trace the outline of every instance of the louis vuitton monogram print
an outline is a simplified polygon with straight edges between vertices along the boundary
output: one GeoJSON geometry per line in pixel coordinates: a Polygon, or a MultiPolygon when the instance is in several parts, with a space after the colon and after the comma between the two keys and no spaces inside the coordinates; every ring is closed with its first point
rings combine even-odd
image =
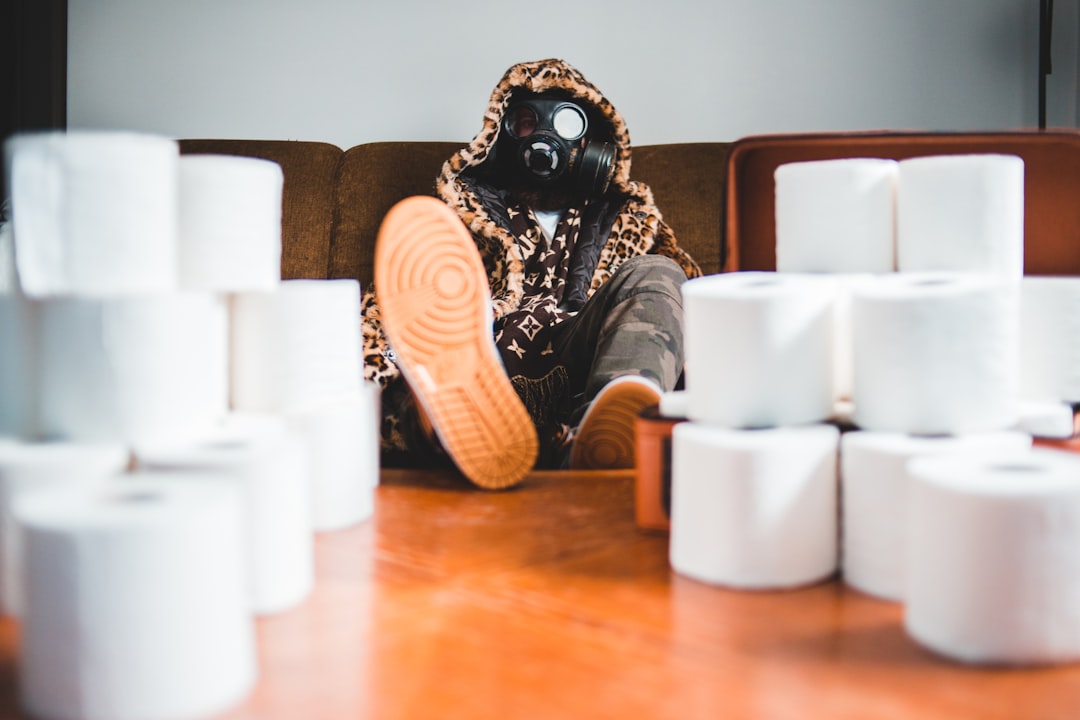
{"type": "Polygon", "coordinates": [[[572,251],[580,229],[581,208],[569,208],[557,225],[552,237],[548,239],[531,209],[522,205],[507,207],[509,220],[521,252],[524,279],[521,302],[518,308],[502,316],[495,323],[495,341],[510,376],[523,375],[539,377],[549,374],[553,364],[543,358],[553,355],[547,330],[573,315],[560,307],[566,285],[572,251]]]}

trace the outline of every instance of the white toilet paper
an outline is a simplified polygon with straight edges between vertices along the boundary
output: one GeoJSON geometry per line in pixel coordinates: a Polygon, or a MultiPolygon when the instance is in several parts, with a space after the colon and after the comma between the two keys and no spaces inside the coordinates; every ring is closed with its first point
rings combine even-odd
{"type": "Polygon", "coordinates": [[[186,155],[181,157],[179,168],[180,226],[179,281],[182,288],[228,292],[273,289],[280,281],[281,235],[283,172],[277,163],[257,158],[219,155],[186,155]]]}
{"type": "Polygon", "coordinates": [[[1020,665],[1080,659],[1080,458],[1071,453],[1036,448],[1027,454],[1008,460],[966,458],[926,458],[912,461],[908,468],[913,478],[910,494],[905,628],[917,642],[945,656],[965,662],[1020,665]]]}
{"type": "Polygon", "coordinates": [[[35,390],[37,386],[37,333],[36,306],[17,292],[5,293],[0,292],[0,436],[32,437],[36,431],[35,390]]]}
{"type": "Polygon", "coordinates": [[[22,618],[19,679],[23,708],[30,716],[61,719],[142,720],[212,716],[237,702],[252,688],[257,674],[253,620],[249,609],[242,554],[239,499],[234,487],[224,484],[143,477],[135,475],[95,492],[41,492],[27,497],[16,506],[16,515],[24,531],[27,603],[22,618]]]}
{"type": "Polygon", "coordinates": [[[364,382],[359,390],[332,403],[302,412],[291,413],[287,416],[289,427],[306,442],[313,525],[317,532],[340,530],[359,523],[371,516],[374,510],[375,489],[379,481],[379,452],[380,392],[377,384],[364,382]]]}
{"type": "Polygon", "coordinates": [[[311,516],[311,502],[306,451],[300,439],[287,431],[283,418],[268,415],[232,414],[206,439],[191,444],[136,448],[135,455],[140,468],[164,474],[173,471],[206,471],[240,486],[245,507],[247,554],[253,611],[259,616],[284,612],[302,602],[310,592],[314,581],[313,531],[311,516]]]}
{"type": "Polygon", "coordinates": [[[54,488],[58,486],[76,486],[81,488],[106,481],[125,471],[129,462],[129,451],[125,446],[112,444],[42,443],[3,442],[0,446],[0,609],[6,615],[18,615],[20,611],[23,585],[22,541],[12,514],[13,505],[30,493],[54,488]]]}
{"type": "Polygon", "coordinates": [[[892,272],[895,268],[895,216],[898,163],[894,160],[874,158],[849,158],[782,164],[775,170],[776,268],[782,272],[866,272],[875,273],[892,272]]]}
{"type": "Polygon", "coordinates": [[[875,282],[859,284],[852,293],[855,422],[863,429],[928,434],[953,434],[1010,428],[1016,421],[1018,402],[1018,311],[1017,284],[991,275],[915,273],[883,276],[875,282]]]}
{"type": "Polygon", "coordinates": [[[178,171],[179,153],[177,141],[152,135],[106,131],[71,131],[18,134],[6,143],[17,270],[21,287],[31,297],[58,295],[114,296],[121,294],[167,292],[177,288],[178,171]]]}
{"type": "Polygon", "coordinates": [[[741,272],[707,276],[691,280],[683,284],[686,372],[689,417],[694,420],[731,427],[766,427],[814,422],[827,418],[832,411],[833,335],[833,287],[826,277],[788,273],[741,272]]]}
{"type": "Polygon", "coordinates": [[[837,569],[837,456],[839,432],[834,426],[820,425],[750,431],[732,430],[690,422],[677,424],[673,430],[672,501],[669,560],[675,572],[709,583],[742,588],[783,588],[809,584],[831,575],[837,569]]]}
{"type": "Polygon", "coordinates": [[[1027,400],[1080,402],[1080,277],[1025,276],[1021,283],[1021,320],[1020,389],[1021,397],[1027,400]]]}
{"type": "Polygon", "coordinates": [[[1016,155],[970,155],[930,156],[900,161],[897,200],[897,263],[899,271],[966,271],[998,273],[1017,280],[1023,275],[1024,213],[1024,162],[1016,155]]]}
{"type": "Polygon", "coordinates": [[[1060,402],[1023,402],[1019,405],[1017,422],[1014,429],[1028,434],[1036,438],[1061,440],[1071,438],[1077,433],[1075,412],[1072,405],[1060,402]]]}
{"type": "Polygon", "coordinates": [[[363,376],[360,343],[360,289],[355,280],[287,280],[270,292],[246,292],[234,296],[232,305],[233,407],[238,410],[277,412],[305,411],[337,400],[342,396],[357,392],[363,376]]]}
{"type": "Polygon", "coordinates": [[[227,410],[228,354],[227,312],[224,300],[206,293],[175,293],[163,295],[105,299],[51,299],[40,302],[41,363],[40,368],[40,426],[45,437],[87,441],[113,441],[135,443],[177,441],[204,433],[227,410]]]}
{"type": "Polygon", "coordinates": [[[907,499],[910,482],[906,469],[908,461],[915,457],[968,454],[983,455],[1007,452],[1020,453],[1032,448],[1032,438],[1024,433],[1003,431],[953,436],[918,436],[881,432],[847,432],[841,438],[842,573],[846,583],[866,593],[894,601],[903,601],[907,523],[907,499]]]}

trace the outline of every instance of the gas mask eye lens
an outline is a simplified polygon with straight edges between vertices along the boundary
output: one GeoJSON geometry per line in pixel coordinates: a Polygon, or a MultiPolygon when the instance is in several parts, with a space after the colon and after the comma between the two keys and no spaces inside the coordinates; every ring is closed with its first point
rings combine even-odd
{"type": "Polygon", "coordinates": [[[523,138],[533,133],[536,129],[538,121],[537,116],[534,110],[527,106],[520,106],[512,110],[508,118],[507,128],[512,135],[517,138],[523,138]]]}
{"type": "Polygon", "coordinates": [[[552,118],[553,126],[558,135],[567,140],[576,140],[584,135],[587,125],[584,113],[574,105],[564,105],[556,110],[552,118]]]}

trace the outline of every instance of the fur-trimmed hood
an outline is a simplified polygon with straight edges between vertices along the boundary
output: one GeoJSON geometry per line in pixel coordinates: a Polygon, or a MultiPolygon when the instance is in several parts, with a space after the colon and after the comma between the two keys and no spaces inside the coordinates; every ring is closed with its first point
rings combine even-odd
{"type": "Polygon", "coordinates": [[[605,197],[609,205],[618,204],[618,212],[607,217],[614,221],[602,228],[608,237],[600,239],[596,261],[588,287],[589,294],[603,283],[627,257],[648,253],[658,253],[673,257],[684,269],[689,278],[699,275],[700,270],[694,261],[676,245],[675,238],[656,207],[650,187],[630,179],[631,161],[630,135],[622,116],[605,96],[575,68],[558,58],[516,64],[507,70],[491,94],[480,131],[469,144],[446,161],[437,182],[437,193],[459,216],[474,235],[490,275],[495,318],[515,309],[522,298],[522,260],[514,235],[493,209],[491,199],[475,181],[492,161],[505,112],[517,94],[559,91],[587,106],[593,120],[598,118],[604,126],[604,139],[614,143],[616,150],[613,175],[605,197]]]}
{"type": "Polygon", "coordinates": [[[550,59],[513,65],[503,76],[491,94],[483,119],[483,127],[468,146],[456,153],[444,166],[440,183],[484,164],[492,153],[501,130],[503,117],[512,100],[524,93],[537,94],[554,91],[559,91],[589,108],[592,120],[599,119],[605,125],[604,134],[616,147],[615,171],[612,180],[612,188],[629,195],[635,194],[636,184],[630,182],[630,135],[623,118],[605,96],[576,69],[562,60],[550,59]]]}

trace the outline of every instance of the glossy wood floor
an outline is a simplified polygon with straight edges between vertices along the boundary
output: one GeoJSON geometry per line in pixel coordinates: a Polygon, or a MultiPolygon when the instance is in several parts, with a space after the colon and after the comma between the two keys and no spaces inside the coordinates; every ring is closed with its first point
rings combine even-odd
{"type": "MultiPolygon", "coordinates": [[[[783,718],[869,719],[1080,718],[1080,665],[1017,670],[971,668],[935,657],[910,641],[901,627],[902,607],[862,595],[836,581],[788,592],[740,592],[706,586],[673,574],[668,568],[666,535],[644,533],[634,526],[630,473],[536,473],[518,489],[496,493],[477,491],[448,475],[386,470],[373,519],[353,529],[318,536],[318,585],[304,606],[259,622],[262,680],[253,693],[222,719],[299,720],[382,718],[494,719],[783,718]]],[[[2,717],[15,717],[14,624],[0,624],[2,717]]]]}

